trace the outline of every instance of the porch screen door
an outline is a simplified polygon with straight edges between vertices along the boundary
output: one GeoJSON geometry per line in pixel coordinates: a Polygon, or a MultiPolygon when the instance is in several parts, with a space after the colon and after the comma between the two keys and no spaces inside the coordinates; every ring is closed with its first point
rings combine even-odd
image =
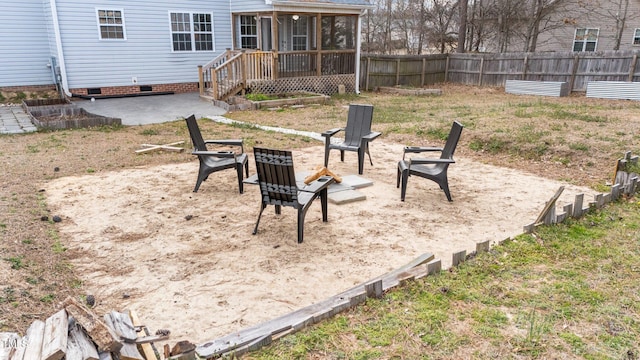
{"type": "Polygon", "coordinates": [[[260,17],[261,37],[261,49],[264,51],[269,51],[273,50],[272,35],[272,21],[271,17],[260,17]]]}

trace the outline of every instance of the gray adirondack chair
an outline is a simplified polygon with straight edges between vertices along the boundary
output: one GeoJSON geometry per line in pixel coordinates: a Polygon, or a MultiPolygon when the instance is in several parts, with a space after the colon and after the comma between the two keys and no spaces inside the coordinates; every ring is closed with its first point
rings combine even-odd
{"type": "Polygon", "coordinates": [[[236,169],[238,178],[239,190],[241,195],[243,192],[243,166],[247,177],[249,176],[248,159],[243,147],[243,140],[239,139],[215,140],[204,140],[202,136],[195,116],[191,114],[186,120],[187,125],[194,148],[192,154],[197,156],[199,160],[199,168],[197,180],[193,192],[197,192],[202,182],[206,180],[211,173],[227,169],[236,169]],[[240,151],[210,151],[206,145],[230,147],[238,147],[240,151]]]}
{"type": "Polygon", "coordinates": [[[297,242],[302,244],[304,233],[304,222],[305,216],[310,206],[315,199],[320,198],[321,202],[323,223],[328,221],[328,187],[334,180],[330,177],[322,177],[306,186],[298,187],[295,176],[292,153],[288,151],[259,148],[254,148],[254,153],[256,165],[258,183],[261,194],[261,207],[255,227],[253,231],[253,235],[257,234],[261,216],[267,205],[274,205],[276,214],[280,214],[282,206],[294,207],[297,211],[297,242]]]}
{"type": "Polygon", "coordinates": [[[453,156],[463,128],[463,125],[457,121],[454,121],[446,142],[444,148],[438,147],[404,147],[403,158],[398,164],[397,177],[397,187],[402,186],[401,191],[401,201],[405,200],[407,184],[409,176],[413,175],[431,180],[437,183],[444,192],[449,202],[452,201],[448,184],[448,179],[447,172],[449,165],[455,163],[453,156]],[[405,154],[420,153],[425,152],[440,152],[439,158],[417,158],[405,159],[405,154]]]}
{"type": "Polygon", "coordinates": [[[346,128],[336,128],[325,131],[321,134],[325,139],[325,149],[324,166],[328,167],[329,154],[330,150],[336,149],[340,151],[341,157],[341,161],[344,161],[344,151],[356,151],[358,155],[358,173],[363,175],[364,159],[365,152],[369,157],[370,162],[373,167],[368,144],[382,134],[381,133],[371,131],[372,120],[373,116],[373,105],[350,104],[346,128]],[[337,143],[332,143],[331,138],[340,131],[344,130],[345,138],[343,142],[337,143]]]}

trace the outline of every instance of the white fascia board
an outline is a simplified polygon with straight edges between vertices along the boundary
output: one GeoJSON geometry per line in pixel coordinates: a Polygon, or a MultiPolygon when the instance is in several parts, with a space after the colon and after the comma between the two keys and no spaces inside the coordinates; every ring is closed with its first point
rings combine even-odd
{"type": "Polygon", "coordinates": [[[274,10],[279,11],[300,11],[301,8],[305,8],[314,11],[319,11],[331,13],[331,12],[338,13],[347,13],[360,14],[362,10],[375,8],[372,4],[366,5],[356,5],[332,3],[312,2],[282,1],[272,0],[271,2],[274,7],[274,10]]]}

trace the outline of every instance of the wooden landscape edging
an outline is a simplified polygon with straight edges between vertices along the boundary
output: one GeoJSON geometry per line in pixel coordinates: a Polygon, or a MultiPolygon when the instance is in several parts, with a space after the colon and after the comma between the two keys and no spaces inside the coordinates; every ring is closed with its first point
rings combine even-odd
{"type": "Polygon", "coordinates": [[[592,209],[599,209],[611,202],[617,200],[622,196],[633,197],[635,193],[639,190],[638,181],[639,174],[635,172],[638,168],[638,156],[632,156],[630,151],[627,151],[623,158],[617,160],[612,185],[609,193],[604,193],[596,194],[593,201],[588,203],[584,208],[584,194],[577,194],[573,204],[564,204],[562,213],[556,215],[556,201],[564,188],[565,187],[561,187],[552,198],[548,201],[538,217],[534,222],[524,226],[524,233],[532,233],[537,226],[561,223],[570,218],[580,218],[592,209]]]}
{"type": "Polygon", "coordinates": [[[308,326],[334,316],[339,313],[363,303],[369,297],[378,298],[382,296],[383,292],[406,281],[427,276],[429,268],[427,264],[435,258],[432,254],[427,253],[420,256],[409,263],[391,272],[368,281],[327,299],[269,321],[205,343],[197,346],[196,351],[197,355],[207,359],[224,355],[230,355],[239,356],[249,351],[256,350],[265,345],[270,344],[273,340],[300,330],[308,326]]]}

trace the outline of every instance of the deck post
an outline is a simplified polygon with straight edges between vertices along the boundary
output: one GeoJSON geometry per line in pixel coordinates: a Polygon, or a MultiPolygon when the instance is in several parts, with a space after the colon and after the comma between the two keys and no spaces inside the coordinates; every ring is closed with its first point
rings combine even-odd
{"type": "Polygon", "coordinates": [[[217,76],[217,72],[216,68],[211,68],[210,75],[211,73],[211,79],[212,95],[215,100],[219,100],[218,95],[218,87],[217,76]]]}
{"type": "Polygon", "coordinates": [[[274,10],[273,14],[272,27],[273,47],[272,45],[273,56],[273,60],[272,65],[273,67],[272,72],[273,80],[277,80],[279,76],[278,71],[279,63],[278,50],[279,46],[278,29],[278,12],[274,10]]]}
{"type": "Polygon", "coordinates": [[[205,90],[204,87],[204,82],[203,67],[202,65],[198,65],[198,70],[199,88],[199,92],[201,96],[204,95],[205,90]]]}
{"type": "Polygon", "coordinates": [[[248,66],[246,50],[242,50],[241,57],[241,62],[240,66],[242,86],[243,86],[242,93],[244,96],[246,85],[247,87],[247,78],[248,66]]]}
{"type": "Polygon", "coordinates": [[[322,52],[321,54],[322,46],[322,29],[321,14],[317,12],[316,17],[316,42],[317,54],[316,65],[317,69],[316,74],[318,77],[322,76],[322,52]]]}

